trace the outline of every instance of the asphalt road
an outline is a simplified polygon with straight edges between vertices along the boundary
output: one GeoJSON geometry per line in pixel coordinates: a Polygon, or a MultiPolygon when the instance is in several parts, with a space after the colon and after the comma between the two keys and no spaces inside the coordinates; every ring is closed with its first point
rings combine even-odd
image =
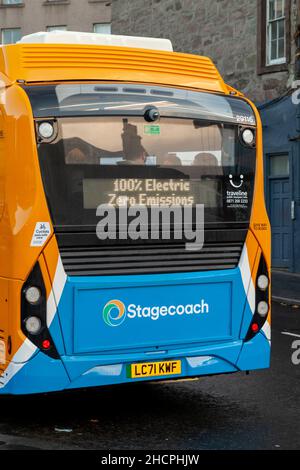
{"type": "Polygon", "coordinates": [[[291,358],[293,351],[290,346],[298,338],[281,333],[285,332],[300,336],[300,309],[274,304],[273,309],[273,341],[272,366],[270,370],[254,372],[247,376],[243,373],[203,378],[196,381],[138,384],[113,387],[94,390],[30,397],[1,397],[0,434],[0,449],[70,449],[79,448],[103,450],[124,449],[159,449],[300,449],[300,367],[292,364],[291,358]]]}

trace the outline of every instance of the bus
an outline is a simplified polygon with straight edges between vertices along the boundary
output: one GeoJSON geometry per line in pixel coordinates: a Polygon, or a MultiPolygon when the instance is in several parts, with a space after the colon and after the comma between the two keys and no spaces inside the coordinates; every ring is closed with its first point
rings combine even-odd
{"type": "Polygon", "coordinates": [[[169,40],[58,31],[25,36],[18,44],[0,46],[0,394],[32,394],[151,380],[172,380],[268,368],[270,361],[270,227],[264,200],[262,126],[257,109],[244,95],[226,84],[212,61],[208,57],[174,52],[169,40]],[[109,207],[119,214],[128,204],[128,209],[179,206],[186,208],[204,207],[203,244],[188,250],[185,234],[179,239],[173,222],[168,240],[160,235],[164,221],[160,218],[155,236],[140,226],[141,238],[125,236],[123,219],[114,220],[121,236],[114,238],[110,228],[99,233],[99,207],[109,207]]]}

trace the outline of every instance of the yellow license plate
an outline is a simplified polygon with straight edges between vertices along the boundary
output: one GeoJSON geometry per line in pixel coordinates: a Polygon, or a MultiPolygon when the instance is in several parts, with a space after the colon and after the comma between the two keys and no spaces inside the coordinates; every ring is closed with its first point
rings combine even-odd
{"type": "Polygon", "coordinates": [[[128,376],[131,378],[138,378],[153,377],[173,375],[181,375],[181,360],[175,361],[167,361],[159,362],[141,363],[131,364],[128,368],[128,376]]]}

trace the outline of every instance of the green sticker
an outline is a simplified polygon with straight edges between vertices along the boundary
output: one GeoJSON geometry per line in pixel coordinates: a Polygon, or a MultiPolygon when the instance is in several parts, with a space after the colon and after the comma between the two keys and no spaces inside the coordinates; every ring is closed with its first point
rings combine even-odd
{"type": "Polygon", "coordinates": [[[144,134],[147,135],[160,135],[160,126],[158,125],[145,125],[144,128],[144,134]]]}

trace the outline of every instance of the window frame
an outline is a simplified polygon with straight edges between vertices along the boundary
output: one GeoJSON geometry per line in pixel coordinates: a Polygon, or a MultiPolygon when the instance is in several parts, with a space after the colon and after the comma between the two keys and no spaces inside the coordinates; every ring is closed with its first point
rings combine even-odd
{"type": "Polygon", "coordinates": [[[63,4],[61,5],[68,4],[70,3],[70,0],[44,0],[43,4],[44,6],[53,5],[58,5],[63,4]]]}
{"type": "Polygon", "coordinates": [[[3,36],[4,32],[9,31],[19,31],[20,33],[20,40],[22,36],[22,29],[19,27],[15,27],[10,28],[1,28],[0,33],[0,44],[3,45],[8,45],[17,43],[15,42],[10,42],[8,43],[3,41],[3,36]]]}
{"type": "Polygon", "coordinates": [[[112,34],[112,23],[110,22],[103,22],[101,23],[93,23],[93,33],[96,34],[112,34]],[[96,31],[95,30],[97,25],[105,26],[109,26],[110,28],[110,33],[100,33],[96,31]]]}
{"type": "Polygon", "coordinates": [[[46,32],[60,31],[65,32],[63,31],[68,31],[67,26],[68,25],[49,25],[47,26],[46,27],[46,32]]]}
{"type": "Polygon", "coordinates": [[[279,153],[274,153],[268,154],[268,175],[269,179],[279,179],[290,178],[291,174],[291,170],[290,157],[289,152],[277,152],[279,153]],[[280,158],[281,157],[286,157],[287,167],[288,172],[282,173],[277,173],[279,174],[272,173],[272,160],[276,158],[280,158]]]}
{"type": "Polygon", "coordinates": [[[267,35],[268,23],[268,8],[269,0],[257,0],[258,21],[257,30],[258,31],[257,38],[257,48],[258,52],[257,69],[258,75],[283,71],[287,71],[291,60],[291,27],[290,23],[291,9],[291,0],[285,0],[285,60],[271,61],[269,64],[267,55],[268,53],[267,35]]]}
{"type": "Polygon", "coordinates": [[[21,0],[17,3],[5,3],[5,0],[0,0],[0,8],[16,8],[23,7],[25,6],[24,1],[25,0],[21,0]]]}
{"type": "MultiPolygon", "coordinates": [[[[285,4],[286,6],[285,0],[281,0],[279,1],[283,2],[283,10],[282,15],[273,19],[270,18],[270,0],[267,0],[267,7],[266,30],[266,36],[267,34],[266,43],[266,61],[267,65],[276,65],[286,63],[287,38],[286,37],[286,29],[285,4]],[[272,24],[278,25],[279,21],[284,21],[284,56],[273,59],[270,58],[271,52],[272,43],[271,34],[271,28],[272,24]]],[[[276,37],[277,46],[278,48],[278,42],[279,36],[276,37]]],[[[278,2],[279,0],[272,0],[278,2]]],[[[278,28],[277,31],[278,33],[278,28]]]]}
{"type": "Polygon", "coordinates": [[[4,5],[9,5],[7,6],[19,4],[23,3],[23,0],[13,0],[15,1],[9,0],[1,0],[1,3],[4,5]]]}

